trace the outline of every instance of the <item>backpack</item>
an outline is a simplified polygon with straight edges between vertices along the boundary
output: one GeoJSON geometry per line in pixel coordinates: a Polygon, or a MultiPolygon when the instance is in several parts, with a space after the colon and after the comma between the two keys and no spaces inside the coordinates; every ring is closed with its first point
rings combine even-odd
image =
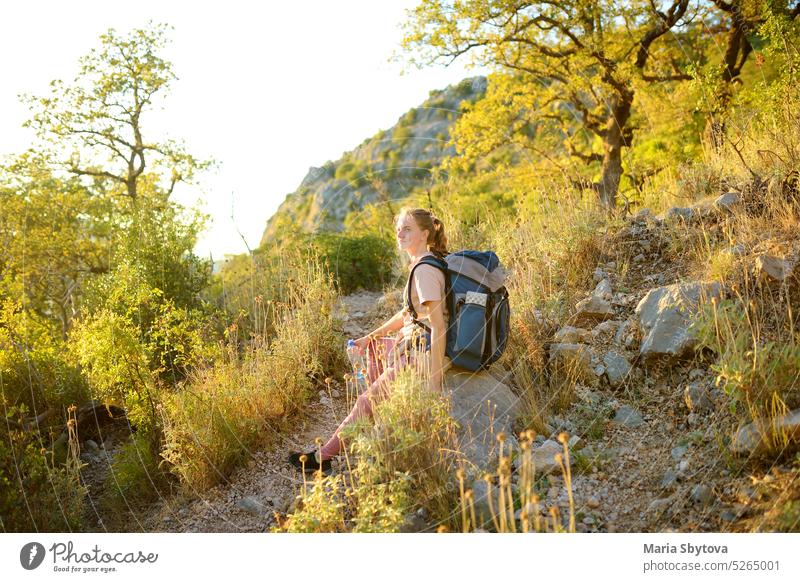
{"type": "Polygon", "coordinates": [[[428,264],[441,270],[445,277],[445,299],[449,316],[446,337],[446,354],[455,366],[474,371],[486,369],[501,356],[507,344],[510,327],[510,311],[508,293],[504,285],[508,274],[493,251],[462,250],[440,258],[436,256],[424,256],[410,273],[403,306],[410,312],[414,324],[425,330],[425,336],[430,346],[430,328],[419,320],[411,302],[411,288],[414,271],[419,265],[428,264]]]}

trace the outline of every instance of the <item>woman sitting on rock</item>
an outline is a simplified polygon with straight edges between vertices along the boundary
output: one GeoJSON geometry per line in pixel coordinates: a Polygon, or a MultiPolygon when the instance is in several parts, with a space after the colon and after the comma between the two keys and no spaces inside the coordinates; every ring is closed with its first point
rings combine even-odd
{"type": "MultiPolygon", "coordinates": [[[[420,334],[420,328],[413,321],[411,313],[404,308],[371,333],[355,340],[355,352],[362,355],[366,349],[368,365],[368,387],[357,399],[353,408],[326,443],[318,451],[300,452],[290,455],[289,460],[296,467],[307,472],[330,470],[330,459],[340,453],[342,447],[341,430],[362,417],[372,417],[373,406],[388,395],[391,383],[399,369],[411,365],[430,370],[429,389],[441,392],[444,371],[451,365],[445,355],[447,315],[444,274],[437,268],[425,263],[415,270],[411,288],[411,300],[419,322],[426,321],[431,333],[420,334]],[[424,345],[425,353],[420,344],[420,338],[424,345]]],[[[442,222],[427,210],[403,208],[396,219],[396,233],[398,248],[407,253],[410,260],[409,272],[425,256],[433,255],[442,258],[447,254],[447,240],[442,222]]],[[[402,296],[407,297],[407,285],[402,296]]]]}

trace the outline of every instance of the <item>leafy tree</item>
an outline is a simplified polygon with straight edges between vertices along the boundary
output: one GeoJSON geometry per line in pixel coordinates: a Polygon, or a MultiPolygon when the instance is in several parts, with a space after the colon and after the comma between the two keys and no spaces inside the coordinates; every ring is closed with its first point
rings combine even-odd
{"type": "Polygon", "coordinates": [[[186,152],[181,144],[168,140],[156,142],[145,137],[143,118],[152,107],[158,95],[166,93],[175,77],[171,63],[157,55],[167,42],[166,25],[153,25],[148,28],[135,30],[126,36],[121,36],[112,29],[100,37],[101,47],[80,59],[79,76],[69,85],[58,79],[52,82],[50,95],[43,97],[27,97],[34,116],[26,125],[35,129],[42,140],[51,147],[49,151],[58,165],[74,175],[93,177],[104,190],[122,194],[134,201],[141,195],[139,184],[148,167],[166,180],[165,189],[170,194],[178,182],[190,181],[197,170],[208,167],[208,162],[201,162],[186,152]]]}
{"type": "Polygon", "coordinates": [[[742,69],[748,61],[749,56],[766,41],[759,33],[759,29],[766,21],[769,14],[782,15],[794,19],[800,16],[800,1],[792,7],[793,1],[777,0],[766,2],[759,0],[713,0],[713,4],[718,10],[716,22],[710,23],[709,30],[720,31],[726,35],[724,56],[721,63],[717,64],[707,81],[711,86],[711,96],[705,133],[707,139],[716,151],[723,146],[725,127],[725,121],[734,93],[734,85],[741,82],[742,69]]]}
{"type": "Polygon", "coordinates": [[[405,26],[403,46],[414,54],[411,61],[418,64],[449,63],[469,53],[474,61],[514,75],[514,86],[501,89],[501,97],[518,100],[521,107],[510,111],[498,124],[489,127],[488,134],[497,140],[497,128],[508,122],[508,116],[515,116],[514,131],[560,135],[565,152],[592,165],[600,164],[598,181],[590,185],[607,208],[613,209],[623,171],[622,150],[630,145],[636,127],[631,123],[637,90],[652,83],[667,83],[690,79],[685,67],[689,62],[702,59],[702,51],[696,50],[688,0],[674,0],[667,3],[639,0],[628,2],[569,0],[528,2],[495,0],[456,2],[444,0],[425,0],[411,12],[405,26]]]}

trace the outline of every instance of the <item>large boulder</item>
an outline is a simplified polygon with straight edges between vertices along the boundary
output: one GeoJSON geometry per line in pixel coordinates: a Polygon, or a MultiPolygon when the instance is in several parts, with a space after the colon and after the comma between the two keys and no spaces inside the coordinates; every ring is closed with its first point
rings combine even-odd
{"type": "Polygon", "coordinates": [[[486,371],[472,372],[457,368],[451,368],[444,373],[444,388],[449,391],[452,405],[451,413],[459,426],[457,434],[459,448],[468,466],[469,472],[476,476],[483,472],[493,472],[497,470],[499,447],[497,436],[500,432],[507,436],[505,445],[507,453],[509,445],[517,447],[512,428],[520,412],[520,400],[508,387],[486,371]]]}
{"type": "Polygon", "coordinates": [[[689,329],[693,319],[698,312],[702,300],[708,301],[713,297],[720,298],[723,294],[723,287],[717,282],[688,282],[651,289],[637,306],[635,312],[642,335],[640,354],[646,363],[656,359],[667,358],[679,358],[687,355],[696,345],[696,339],[689,329]]]}

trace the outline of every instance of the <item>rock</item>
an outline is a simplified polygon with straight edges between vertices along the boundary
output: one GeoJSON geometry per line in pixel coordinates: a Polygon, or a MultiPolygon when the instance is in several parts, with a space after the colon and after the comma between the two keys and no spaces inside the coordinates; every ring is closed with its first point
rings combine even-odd
{"type": "MultiPolygon", "coordinates": [[[[473,500],[472,502],[478,527],[492,529],[492,512],[489,505],[488,493],[489,489],[489,484],[483,479],[477,479],[472,482],[470,488],[473,493],[473,500]]],[[[492,486],[492,504],[496,509],[498,491],[497,493],[496,487],[492,486]]]]}
{"type": "Polygon", "coordinates": [[[605,366],[603,364],[599,364],[594,368],[594,372],[597,377],[601,377],[605,374],[606,370],[605,366]]]}
{"type": "Polygon", "coordinates": [[[591,333],[596,337],[600,337],[613,334],[618,329],[622,322],[618,320],[608,320],[610,321],[605,321],[599,324],[593,329],[591,333]]]}
{"type": "Polygon", "coordinates": [[[660,499],[656,499],[651,502],[646,509],[646,513],[659,515],[661,514],[672,506],[674,502],[671,498],[664,498],[660,499]]]}
{"type": "Polygon", "coordinates": [[[85,441],[84,440],[84,445],[87,451],[91,453],[97,453],[100,449],[99,445],[93,440],[89,439],[85,441]]]}
{"type": "Polygon", "coordinates": [[[732,257],[737,257],[745,255],[747,252],[746,246],[738,242],[738,244],[728,247],[719,252],[728,255],[732,257]]]}
{"type": "Polygon", "coordinates": [[[600,502],[599,501],[596,497],[593,496],[588,498],[586,503],[588,508],[592,509],[596,509],[600,506],[600,502]]]}
{"type": "Polygon", "coordinates": [[[606,300],[593,294],[588,298],[582,300],[576,304],[576,319],[578,322],[595,321],[600,321],[613,318],[615,314],[612,305],[606,300]]]}
{"type": "Polygon", "coordinates": [[[577,381],[593,386],[598,384],[598,379],[594,372],[594,353],[591,348],[583,344],[557,343],[550,346],[549,364],[552,372],[551,378],[561,381],[577,381]]]}
{"type": "Polygon", "coordinates": [[[685,455],[688,450],[688,446],[684,445],[682,446],[677,446],[671,449],[671,456],[674,460],[678,461],[685,455]]]}
{"type": "Polygon", "coordinates": [[[668,469],[662,478],[660,484],[661,488],[666,489],[670,489],[676,485],[678,481],[678,476],[674,470],[668,469]]]}
{"type": "Polygon", "coordinates": [[[722,286],[717,282],[704,283],[698,282],[677,284],[651,289],[639,303],[635,310],[639,325],[643,335],[639,351],[646,364],[658,358],[680,358],[691,352],[697,342],[696,337],[689,330],[694,315],[698,312],[701,299],[709,300],[713,297],[721,297],[723,293],[722,286]]]}
{"type": "Polygon", "coordinates": [[[698,484],[693,487],[690,494],[692,501],[703,506],[708,506],[714,501],[714,495],[712,489],[706,485],[702,484],[698,484]]]}
{"type": "Polygon", "coordinates": [[[664,216],[664,220],[669,223],[684,222],[689,222],[693,217],[694,213],[692,208],[682,208],[675,207],[668,209],[664,216]]]}
{"type": "Polygon", "coordinates": [[[622,405],[617,411],[613,419],[613,422],[632,428],[640,426],[644,422],[639,412],[627,405],[622,405]]]}
{"type": "Polygon", "coordinates": [[[768,436],[773,435],[780,435],[780,439],[785,439],[789,445],[800,442],[800,408],[786,414],[778,417],[768,424],[752,422],[740,428],[732,439],[731,450],[736,454],[751,456],[761,454],[769,449],[770,442],[768,436]]]}
{"type": "Polygon", "coordinates": [[[589,333],[588,331],[582,328],[578,328],[571,326],[565,326],[556,332],[553,339],[558,343],[565,343],[572,344],[584,341],[589,333]]]}
{"type": "Polygon", "coordinates": [[[331,389],[331,396],[334,398],[339,398],[340,396],[340,391],[336,389],[331,389]]]}
{"type": "Polygon", "coordinates": [[[689,373],[689,380],[697,380],[704,377],[706,373],[705,370],[696,368],[692,369],[689,373]]]}
{"type": "Polygon", "coordinates": [[[537,475],[548,475],[557,473],[561,474],[561,466],[554,458],[556,454],[561,454],[563,458],[563,446],[558,442],[549,438],[540,446],[533,450],[532,457],[535,469],[537,475]]]}
{"type": "Polygon", "coordinates": [[[599,282],[606,278],[606,274],[603,270],[598,267],[593,273],[593,279],[595,282],[599,282]]]}
{"type": "Polygon", "coordinates": [[[402,533],[416,533],[425,531],[428,527],[427,522],[415,512],[406,515],[404,521],[399,530],[402,533]]]}
{"type": "Polygon", "coordinates": [[[506,449],[510,443],[515,448],[516,442],[512,428],[520,410],[519,398],[504,384],[485,371],[474,372],[451,368],[444,373],[444,388],[449,392],[452,406],[450,412],[459,425],[457,435],[461,452],[477,472],[492,471],[496,469],[498,452],[497,434],[503,433],[507,436],[506,449]]]}
{"type": "Polygon", "coordinates": [[[637,213],[634,218],[635,221],[640,222],[646,222],[648,218],[652,218],[652,211],[648,208],[641,208],[637,213]]]}
{"type": "Polygon", "coordinates": [[[713,207],[718,211],[725,213],[732,213],[735,208],[739,203],[741,199],[741,195],[738,192],[732,191],[723,194],[714,200],[713,207]]]}
{"type": "Polygon", "coordinates": [[[249,496],[241,499],[236,502],[236,506],[253,515],[260,517],[268,513],[268,507],[256,498],[251,496],[249,496]]]}
{"type": "Polygon", "coordinates": [[[700,413],[710,411],[714,409],[714,405],[709,394],[709,389],[705,383],[697,381],[687,384],[684,390],[684,400],[689,411],[700,413]]]}
{"type": "Polygon", "coordinates": [[[780,283],[785,281],[792,275],[793,269],[793,265],[787,261],[771,255],[763,255],[756,258],[755,265],[755,274],[759,279],[768,283],[780,283]]]}
{"type": "Polygon", "coordinates": [[[631,366],[627,359],[622,355],[614,351],[610,351],[603,356],[603,362],[606,368],[606,376],[611,386],[616,387],[620,385],[624,382],[631,372],[631,366]]]}
{"type": "Polygon", "coordinates": [[[593,295],[607,301],[610,301],[613,295],[613,293],[610,281],[606,277],[598,283],[593,292],[593,295]]]}
{"type": "Polygon", "coordinates": [[[641,253],[640,253],[636,255],[632,259],[634,263],[641,263],[645,261],[646,259],[645,255],[641,253]]]}
{"type": "Polygon", "coordinates": [[[333,404],[330,398],[326,396],[322,396],[324,397],[320,397],[319,401],[320,405],[327,407],[329,407],[333,404]]]}

